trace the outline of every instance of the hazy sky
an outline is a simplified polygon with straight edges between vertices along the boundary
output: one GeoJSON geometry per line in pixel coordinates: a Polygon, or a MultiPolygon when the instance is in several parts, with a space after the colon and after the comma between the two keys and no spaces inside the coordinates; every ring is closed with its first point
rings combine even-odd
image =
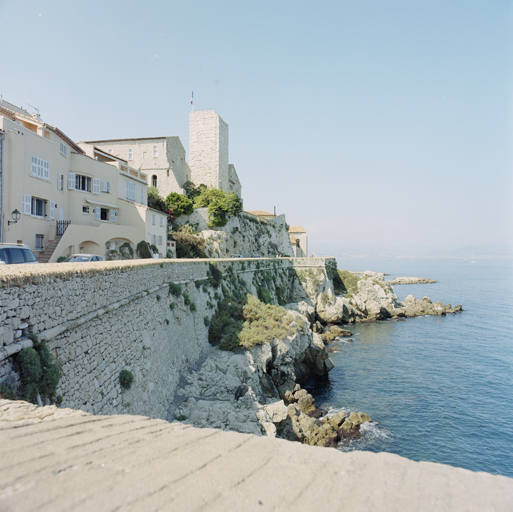
{"type": "Polygon", "coordinates": [[[188,151],[188,116],[193,88],[195,110],[215,109],[230,126],[230,162],[234,164],[242,182],[244,207],[286,213],[288,224],[305,226],[313,249],[328,243],[348,251],[367,247],[398,253],[465,247],[491,247],[513,244],[513,0],[362,0],[304,1],[260,0],[104,1],[0,0],[1,41],[0,92],[5,100],[33,111],[27,102],[39,108],[42,118],[76,140],[178,135],[188,151]]]}

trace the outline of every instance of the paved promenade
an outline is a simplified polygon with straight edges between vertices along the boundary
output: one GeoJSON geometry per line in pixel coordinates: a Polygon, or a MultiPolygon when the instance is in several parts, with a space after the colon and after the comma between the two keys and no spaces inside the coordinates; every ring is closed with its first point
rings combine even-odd
{"type": "Polygon", "coordinates": [[[513,479],[428,463],[413,462],[395,455],[363,452],[341,453],[334,449],[311,447],[291,442],[211,429],[200,429],[139,416],[92,416],[80,411],[50,407],[38,408],[28,403],[0,400],[0,512],[35,511],[191,511],[308,511],[329,509],[339,511],[513,511],[513,479]]]}

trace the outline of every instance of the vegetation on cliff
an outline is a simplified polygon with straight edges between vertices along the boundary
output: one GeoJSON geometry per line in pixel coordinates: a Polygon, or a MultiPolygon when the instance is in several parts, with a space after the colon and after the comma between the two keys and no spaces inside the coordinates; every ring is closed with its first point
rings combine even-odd
{"type": "Polygon", "coordinates": [[[209,227],[220,227],[225,226],[230,216],[234,216],[238,214],[242,211],[242,201],[235,192],[226,193],[221,190],[212,188],[205,188],[201,190],[200,194],[195,197],[194,202],[194,207],[207,207],[209,215],[209,227]]]}

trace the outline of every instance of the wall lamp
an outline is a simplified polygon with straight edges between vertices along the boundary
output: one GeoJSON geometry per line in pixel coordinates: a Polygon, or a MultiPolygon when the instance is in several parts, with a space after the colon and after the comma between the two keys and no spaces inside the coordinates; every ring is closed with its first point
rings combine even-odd
{"type": "Polygon", "coordinates": [[[15,209],[11,214],[13,221],[8,220],[8,225],[15,224],[20,220],[21,214],[18,209],[15,209]]]}

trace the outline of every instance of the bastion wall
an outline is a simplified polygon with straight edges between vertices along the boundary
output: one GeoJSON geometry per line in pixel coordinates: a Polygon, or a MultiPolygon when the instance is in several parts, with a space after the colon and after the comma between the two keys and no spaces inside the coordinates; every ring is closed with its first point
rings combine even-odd
{"type": "Polygon", "coordinates": [[[296,275],[303,269],[312,268],[325,275],[326,258],[280,258],[276,259],[199,260],[157,260],[115,261],[81,265],[71,264],[23,265],[0,267],[0,381],[18,379],[13,355],[23,347],[32,345],[29,335],[36,335],[40,341],[46,342],[60,365],[62,374],[57,393],[63,396],[63,406],[98,414],[130,413],[165,419],[182,373],[201,359],[208,349],[208,324],[226,288],[213,286],[209,271],[213,262],[221,272],[228,287],[227,275],[235,283],[245,281],[248,292],[256,294],[260,282],[267,287],[276,302],[279,294],[289,302],[307,299],[307,295],[296,275]],[[135,377],[130,390],[122,391],[119,381],[120,370],[130,370],[135,377]]]}

